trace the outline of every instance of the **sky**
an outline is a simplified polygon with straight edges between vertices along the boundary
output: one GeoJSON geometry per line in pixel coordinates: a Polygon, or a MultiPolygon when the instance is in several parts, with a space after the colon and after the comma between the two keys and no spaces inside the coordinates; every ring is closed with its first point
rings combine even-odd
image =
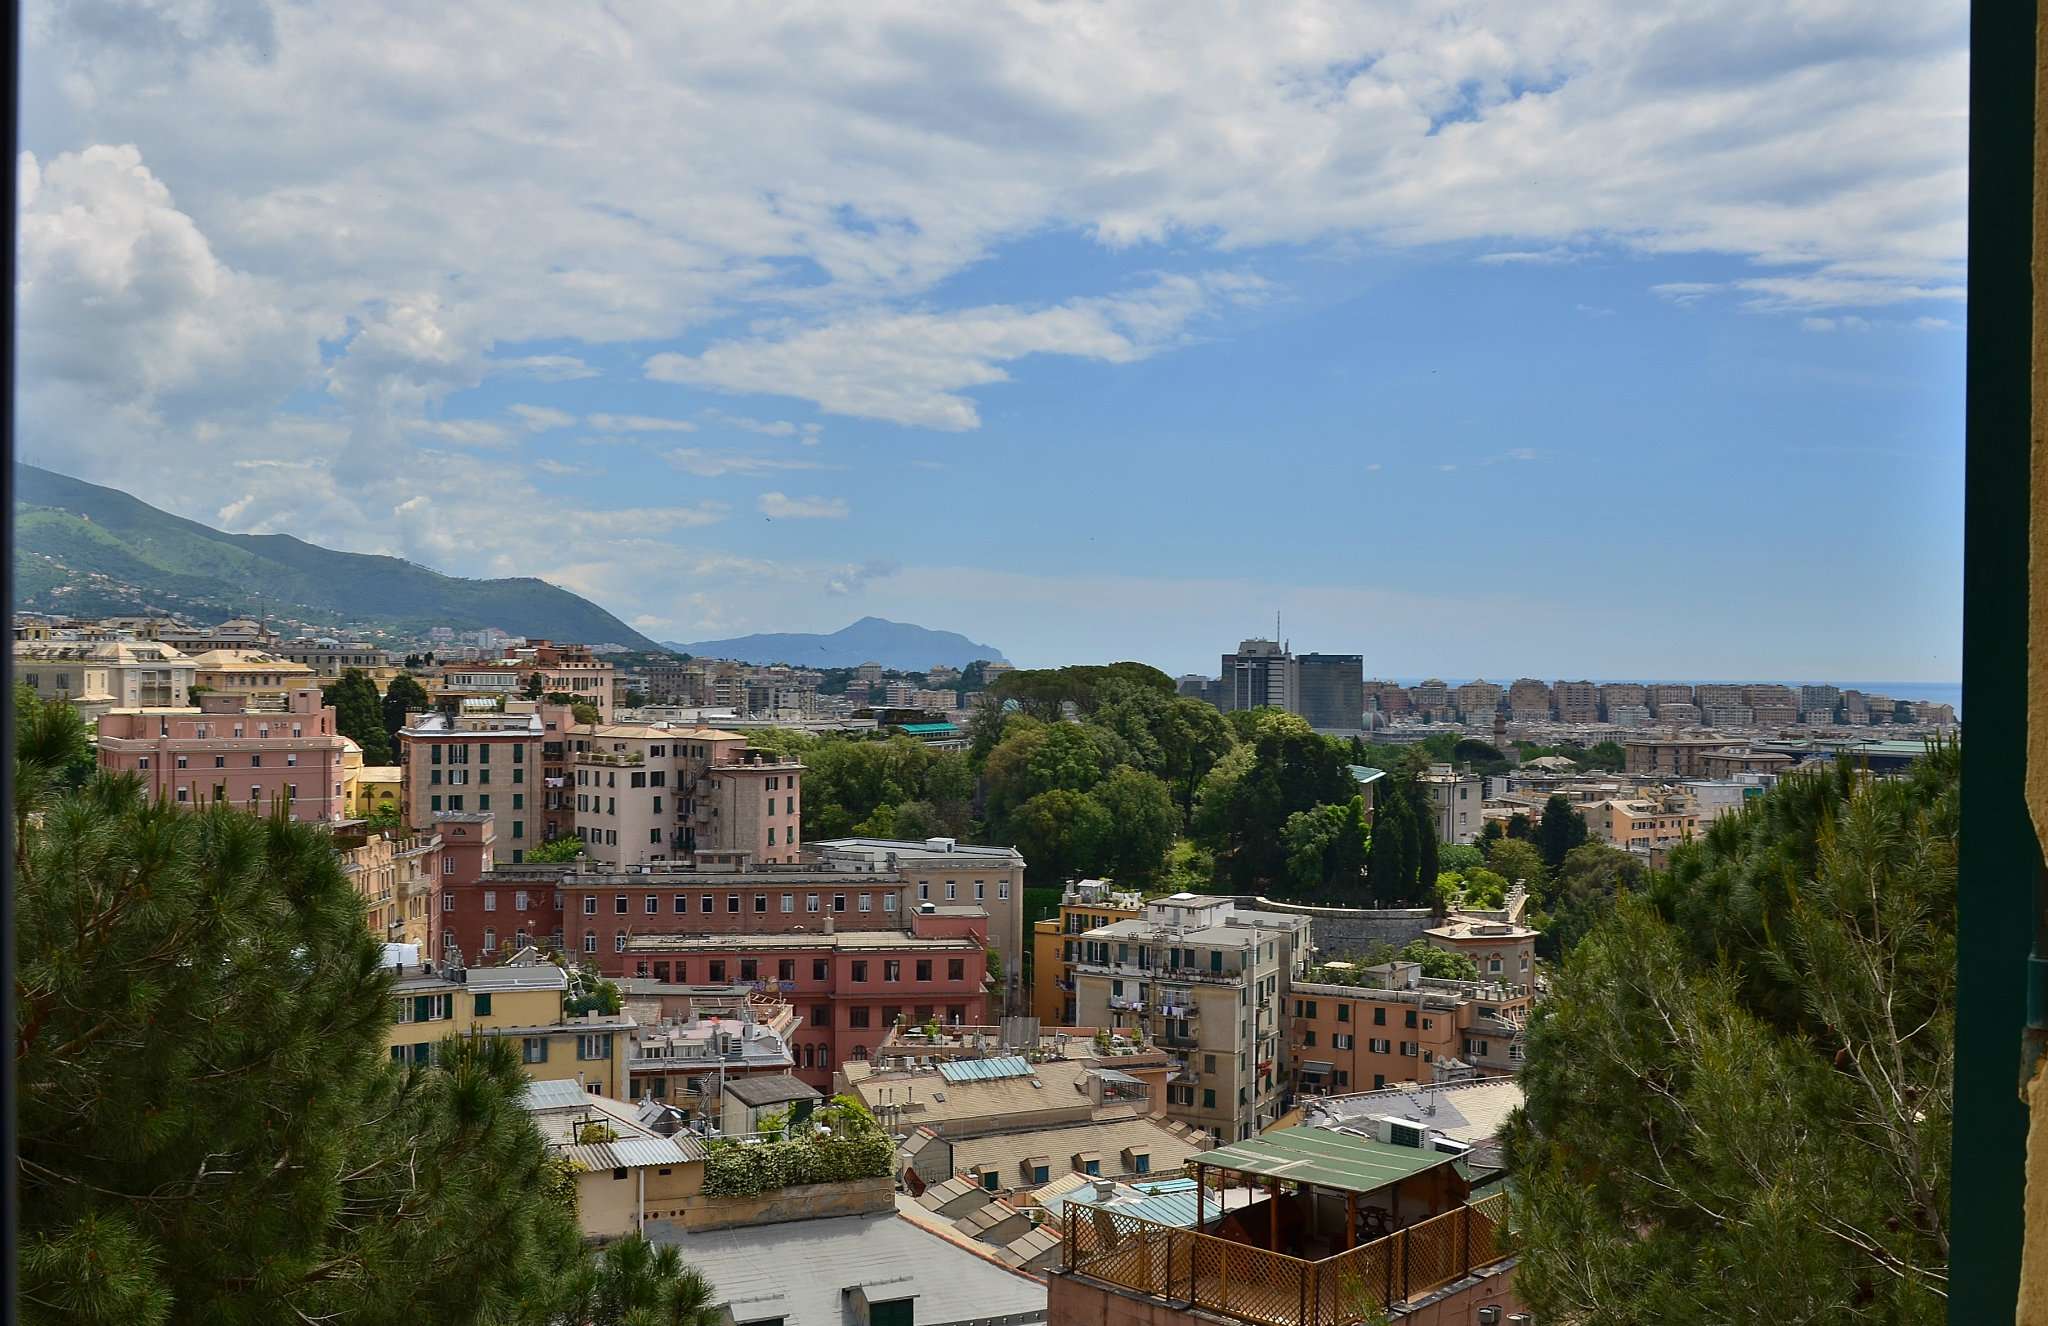
{"type": "Polygon", "coordinates": [[[1958,2],[1433,4],[491,5],[212,3],[208,0],[31,0],[24,8],[17,454],[222,528],[406,557],[458,576],[538,575],[587,595],[653,638],[685,642],[759,631],[831,631],[867,614],[959,631],[1030,667],[1129,658],[1193,672],[1275,623],[1297,651],[1362,653],[1369,675],[1955,679],[1960,673],[1967,8],[1958,2]]]}

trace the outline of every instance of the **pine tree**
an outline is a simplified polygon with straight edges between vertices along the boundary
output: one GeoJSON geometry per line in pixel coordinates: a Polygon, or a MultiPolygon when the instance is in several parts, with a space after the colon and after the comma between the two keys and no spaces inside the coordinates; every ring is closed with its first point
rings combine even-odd
{"type": "Polygon", "coordinates": [[[1547,801],[1540,821],[1535,828],[1533,838],[1547,868],[1555,872],[1573,848],[1585,842],[1588,830],[1583,814],[1573,809],[1562,795],[1553,795],[1547,801]]]}
{"type": "Polygon", "coordinates": [[[1381,804],[1373,826],[1368,867],[1369,884],[1374,905],[1382,907],[1399,905],[1413,889],[1416,867],[1416,829],[1411,797],[1404,785],[1397,785],[1381,796],[1381,804]]]}
{"type": "Polygon", "coordinates": [[[1434,886],[1440,870],[1438,841],[1433,803],[1418,783],[1415,813],[1413,817],[1416,865],[1413,883],[1407,896],[1413,901],[1434,896],[1434,886]]]}
{"type": "MultiPolygon", "coordinates": [[[[28,696],[17,720],[16,1017],[20,1312],[31,1322],[250,1324],[322,1320],[556,1323],[624,1321],[621,1313],[570,1318],[564,1294],[590,1271],[563,1172],[518,1101],[526,1086],[516,1045],[502,1038],[443,1041],[433,1065],[396,1065],[386,1054],[392,982],[332,843],[322,828],[218,805],[195,811],[147,799],[135,778],[101,773],[73,792],[56,775],[89,746],[28,696]]],[[[649,1272],[662,1285],[682,1282],[671,1258],[649,1272]]]]}
{"type": "Polygon", "coordinates": [[[323,702],[335,709],[337,730],[361,746],[364,764],[376,766],[393,763],[389,735],[384,727],[382,705],[374,684],[361,669],[349,668],[339,680],[322,689],[323,702]]]}
{"type": "Polygon", "coordinates": [[[1905,779],[1874,781],[1842,769],[1795,776],[1675,855],[1671,884],[1623,892],[1566,958],[1530,1027],[1523,1083],[1527,1101],[1503,1134],[1516,1191],[1517,1288],[1542,1320],[1599,1325],[1642,1322],[1940,1323],[1945,1311],[1954,1058],[1956,873],[1960,757],[1954,746],[1932,750],[1905,779]]]}

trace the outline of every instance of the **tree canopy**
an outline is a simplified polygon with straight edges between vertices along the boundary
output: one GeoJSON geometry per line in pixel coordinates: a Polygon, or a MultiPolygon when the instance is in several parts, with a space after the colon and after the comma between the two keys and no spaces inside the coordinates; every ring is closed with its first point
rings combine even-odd
{"type": "Polygon", "coordinates": [[[1672,868],[1642,891],[1624,892],[1568,954],[1531,1023],[1523,1079],[1527,1102],[1505,1132],[1522,1250],[1516,1286],[1543,1320],[1598,1326],[1647,1321],[1922,1322],[1942,1321],[1947,1265],[1955,987],[1955,883],[1960,754],[1950,745],[1933,750],[1902,779],[1874,781],[1842,767],[1793,777],[1674,853],[1672,868]]]}
{"type": "Polygon", "coordinates": [[[367,674],[359,668],[348,668],[339,679],[322,689],[323,703],[336,709],[336,730],[358,743],[365,765],[382,766],[394,763],[393,747],[384,720],[383,701],[367,674]]]}

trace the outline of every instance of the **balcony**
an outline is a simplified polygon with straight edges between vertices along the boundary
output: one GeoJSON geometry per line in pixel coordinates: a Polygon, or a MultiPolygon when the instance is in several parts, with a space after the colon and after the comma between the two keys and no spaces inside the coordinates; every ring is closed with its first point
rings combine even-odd
{"type": "Polygon", "coordinates": [[[1185,1228],[1155,1223],[1109,1210],[1068,1202],[1062,1216],[1062,1265],[1066,1273],[1164,1301],[1175,1309],[1196,1308],[1255,1326],[1357,1326],[1512,1255],[1504,1235],[1509,1203],[1505,1193],[1472,1202],[1334,1255],[1314,1261],[1185,1228]]]}

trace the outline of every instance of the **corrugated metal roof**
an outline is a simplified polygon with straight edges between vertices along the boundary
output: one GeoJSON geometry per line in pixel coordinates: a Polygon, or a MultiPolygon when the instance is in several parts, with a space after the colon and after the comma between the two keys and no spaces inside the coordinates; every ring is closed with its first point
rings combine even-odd
{"type": "Polygon", "coordinates": [[[897,725],[905,733],[915,735],[950,733],[958,730],[955,725],[949,722],[919,723],[897,725]]]}
{"type": "Polygon", "coordinates": [[[580,1084],[569,1080],[549,1081],[528,1081],[523,1103],[525,1108],[536,1111],[562,1109],[583,1108],[588,1095],[580,1084]]]}
{"type": "Polygon", "coordinates": [[[624,1137],[610,1142],[585,1144],[563,1147],[561,1154],[592,1171],[642,1167],[669,1166],[686,1163],[695,1158],[673,1139],[624,1137]]]}
{"type": "Polygon", "coordinates": [[[1033,1066],[1022,1056],[1009,1055],[975,1060],[959,1060],[940,1064],[939,1073],[948,1082],[1004,1079],[1033,1076],[1033,1066]]]}
{"type": "Polygon", "coordinates": [[[1451,1155],[1383,1143],[1327,1129],[1299,1126],[1278,1130],[1190,1157],[1189,1163],[1238,1173],[1305,1183],[1340,1191],[1368,1192],[1452,1161],[1451,1155]]]}

